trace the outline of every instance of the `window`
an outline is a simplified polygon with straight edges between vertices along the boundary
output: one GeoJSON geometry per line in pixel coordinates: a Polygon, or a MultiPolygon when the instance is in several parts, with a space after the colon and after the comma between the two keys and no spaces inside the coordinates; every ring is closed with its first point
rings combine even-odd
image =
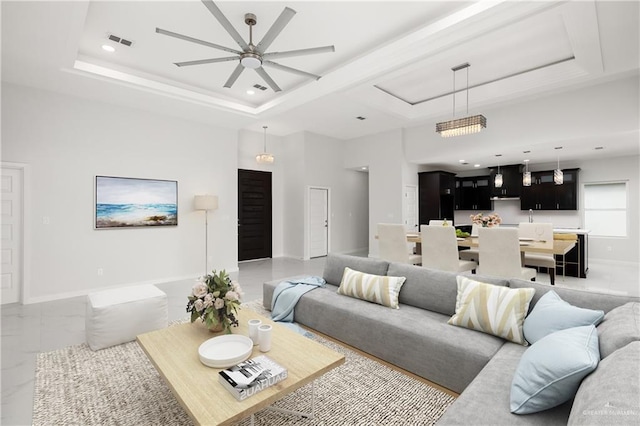
{"type": "Polygon", "coordinates": [[[627,186],[626,182],[614,182],[612,183],[593,183],[585,184],[584,189],[584,218],[585,228],[591,230],[590,236],[619,237],[627,237],[627,186]]]}

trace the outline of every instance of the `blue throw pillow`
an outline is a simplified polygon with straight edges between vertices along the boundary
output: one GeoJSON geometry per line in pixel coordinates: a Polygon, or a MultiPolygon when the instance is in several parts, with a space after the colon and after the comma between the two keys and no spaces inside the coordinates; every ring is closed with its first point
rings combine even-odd
{"type": "Polygon", "coordinates": [[[545,410],[559,405],[574,397],[583,378],[597,368],[600,358],[597,331],[593,325],[562,330],[548,335],[535,343],[525,351],[518,365],[511,385],[510,402],[510,411],[515,414],[529,414],[545,410]]]}
{"type": "Polygon", "coordinates": [[[529,315],[525,319],[523,327],[524,336],[527,341],[532,344],[553,332],[569,328],[591,325],[597,325],[604,319],[604,312],[601,310],[595,310],[580,308],[572,305],[561,299],[555,291],[550,290],[540,298],[529,315]]]}

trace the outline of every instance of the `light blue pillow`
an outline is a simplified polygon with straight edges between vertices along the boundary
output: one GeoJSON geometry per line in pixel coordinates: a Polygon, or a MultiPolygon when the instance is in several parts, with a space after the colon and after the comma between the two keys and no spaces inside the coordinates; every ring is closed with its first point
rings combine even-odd
{"type": "Polygon", "coordinates": [[[597,332],[594,325],[561,330],[548,335],[535,343],[525,351],[518,365],[511,385],[510,400],[510,411],[515,414],[529,414],[545,410],[559,405],[574,397],[583,378],[597,368],[600,358],[597,332]]]}
{"type": "Polygon", "coordinates": [[[559,295],[554,291],[550,290],[540,298],[529,315],[525,319],[523,327],[524,336],[527,341],[532,344],[544,337],[556,331],[576,327],[591,325],[597,325],[603,320],[605,313],[601,310],[595,310],[580,308],[572,305],[561,299],[559,295]]]}

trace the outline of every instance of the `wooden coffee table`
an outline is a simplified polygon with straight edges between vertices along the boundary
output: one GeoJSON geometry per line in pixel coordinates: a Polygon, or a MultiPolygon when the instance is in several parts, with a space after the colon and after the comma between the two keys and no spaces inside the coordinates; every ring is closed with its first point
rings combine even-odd
{"type": "MultiPolygon", "coordinates": [[[[195,424],[217,424],[222,425],[233,424],[269,406],[286,395],[307,384],[334,368],[344,363],[344,356],[326,347],[248,309],[240,309],[238,317],[241,326],[232,328],[234,334],[248,335],[247,320],[252,319],[260,319],[264,323],[273,324],[272,349],[265,354],[288,369],[288,378],[242,401],[238,401],[218,381],[218,369],[205,366],[199,360],[198,349],[201,343],[222,333],[212,334],[201,322],[181,324],[137,336],[137,341],[195,424]]],[[[255,345],[251,357],[262,354],[255,345]]]]}

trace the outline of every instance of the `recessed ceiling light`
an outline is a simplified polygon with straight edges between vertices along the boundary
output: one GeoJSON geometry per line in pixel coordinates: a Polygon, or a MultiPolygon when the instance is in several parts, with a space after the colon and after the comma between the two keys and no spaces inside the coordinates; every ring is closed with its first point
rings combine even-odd
{"type": "Polygon", "coordinates": [[[361,116],[357,116],[359,117],[356,117],[356,119],[361,120],[361,121],[366,119],[366,117],[361,116]]]}
{"type": "Polygon", "coordinates": [[[365,167],[361,167],[361,170],[367,170],[367,169],[366,165],[365,167]]]}
{"type": "Polygon", "coordinates": [[[458,160],[460,161],[458,162],[463,164],[467,162],[464,160],[458,160]]]}
{"type": "Polygon", "coordinates": [[[245,92],[249,95],[254,95],[255,93],[255,91],[253,90],[248,90],[245,92]]]}
{"type": "Polygon", "coordinates": [[[102,48],[103,50],[111,53],[115,52],[115,48],[113,46],[104,44],[106,45],[102,45],[102,48]]]}
{"type": "Polygon", "coordinates": [[[474,167],[478,168],[479,167],[482,165],[478,164],[474,164],[474,167]]]}
{"type": "Polygon", "coordinates": [[[594,148],[596,150],[603,150],[604,148],[603,146],[599,146],[594,148]]]}
{"type": "Polygon", "coordinates": [[[529,150],[524,151],[522,152],[526,154],[532,152],[529,150]]]}
{"type": "Polygon", "coordinates": [[[564,149],[563,148],[562,146],[561,146],[553,148],[556,150],[564,149]]]}
{"type": "Polygon", "coordinates": [[[525,159],[523,160],[525,163],[531,161],[529,159],[525,159]]]}
{"type": "Polygon", "coordinates": [[[500,157],[503,155],[501,154],[495,154],[496,157],[500,157]]]}

